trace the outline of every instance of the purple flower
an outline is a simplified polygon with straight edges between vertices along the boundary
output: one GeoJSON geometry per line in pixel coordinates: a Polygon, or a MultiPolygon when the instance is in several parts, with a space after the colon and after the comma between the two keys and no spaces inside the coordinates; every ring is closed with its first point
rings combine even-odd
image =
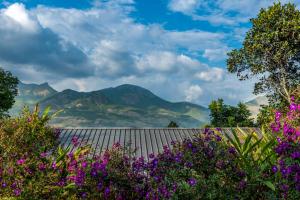
{"type": "Polygon", "coordinates": [[[235,154],[236,152],[235,148],[234,147],[230,147],[229,146],[228,151],[230,154],[235,154]]]}
{"type": "Polygon", "coordinates": [[[2,184],[3,189],[4,188],[8,186],[7,185],[4,181],[2,184]]]}
{"type": "Polygon", "coordinates": [[[300,158],[300,152],[298,151],[297,152],[293,152],[291,155],[291,158],[295,159],[300,158]]]}
{"type": "Polygon", "coordinates": [[[106,187],[104,193],[105,196],[108,196],[110,193],[110,188],[108,187],[106,187]]]}
{"type": "Polygon", "coordinates": [[[215,136],[216,140],[217,141],[221,141],[223,139],[218,135],[215,136]]]}
{"type": "Polygon", "coordinates": [[[15,189],[14,192],[15,196],[20,196],[21,194],[21,190],[19,189],[15,189]]]}
{"type": "Polygon", "coordinates": [[[100,190],[101,190],[103,185],[100,181],[97,186],[97,189],[100,190]]]}
{"type": "Polygon", "coordinates": [[[38,166],[38,168],[40,171],[44,171],[46,169],[46,165],[44,163],[40,163],[38,166]]]}
{"type": "Polygon", "coordinates": [[[79,144],[79,138],[77,136],[73,136],[71,140],[72,143],[76,148],[79,144]]]}
{"type": "Polygon", "coordinates": [[[82,168],[86,168],[88,165],[89,164],[85,161],[81,163],[82,168]]]}
{"type": "Polygon", "coordinates": [[[86,192],[83,192],[81,195],[82,198],[86,198],[88,196],[86,192]]]}
{"type": "Polygon", "coordinates": [[[194,187],[197,183],[196,179],[192,178],[191,178],[188,180],[188,184],[193,187],[193,185],[194,187]]]}
{"type": "Polygon", "coordinates": [[[285,184],[282,184],[280,187],[281,190],[285,192],[287,192],[289,188],[289,186],[285,184]]]}
{"type": "Polygon", "coordinates": [[[13,182],[11,186],[12,189],[15,189],[17,187],[17,183],[15,182],[13,182]]]}
{"type": "Polygon", "coordinates": [[[276,173],[278,171],[278,167],[275,165],[271,167],[273,168],[272,169],[273,173],[276,173]]]}
{"type": "Polygon", "coordinates": [[[243,190],[245,188],[247,184],[245,180],[241,180],[238,185],[238,189],[243,190]]]}
{"type": "Polygon", "coordinates": [[[149,153],[149,158],[151,158],[151,159],[155,157],[153,153],[151,153],[150,155],[149,153]]]}

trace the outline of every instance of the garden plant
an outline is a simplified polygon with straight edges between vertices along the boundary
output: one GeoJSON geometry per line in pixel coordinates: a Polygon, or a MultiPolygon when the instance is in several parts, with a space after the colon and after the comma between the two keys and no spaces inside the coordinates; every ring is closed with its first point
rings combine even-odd
{"type": "Polygon", "coordinates": [[[116,144],[110,149],[93,156],[89,145],[78,146],[80,138],[72,137],[72,143],[76,148],[72,150],[59,147],[59,138],[60,130],[52,128],[47,124],[51,117],[47,108],[41,115],[37,106],[31,113],[27,108],[19,117],[3,119],[0,124],[0,197],[6,199],[157,199],[300,199],[300,174],[299,119],[300,107],[298,99],[294,97],[287,113],[276,112],[275,121],[271,126],[273,133],[267,130],[260,135],[258,133],[244,132],[240,129],[233,131],[233,135],[225,137],[219,129],[206,129],[193,138],[178,142],[174,141],[172,149],[165,146],[163,153],[149,155],[150,160],[134,157],[131,150],[116,144]],[[129,153],[124,154],[124,150],[129,153]]]}

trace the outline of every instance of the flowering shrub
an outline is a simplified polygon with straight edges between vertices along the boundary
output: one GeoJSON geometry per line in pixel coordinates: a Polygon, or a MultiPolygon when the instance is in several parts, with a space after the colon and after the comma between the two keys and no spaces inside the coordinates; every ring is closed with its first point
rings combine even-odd
{"type": "Polygon", "coordinates": [[[289,106],[289,110],[286,115],[278,111],[276,113],[275,122],[271,126],[274,133],[278,135],[277,141],[277,145],[275,151],[279,157],[278,164],[272,167],[273,172],[279,176],[279,189],[281,192],[283,198],[288,199],[300,199],[300,104],[296,102],[294,97],[290,100],[292,101],[291,105],[289,106]]]}
{"type": "Polygon", "coordinates": [[[269,155],[272,145],[257,139],[252,143],[252,136],[247,136],[244,142],[240,141],[241,145],[231,145],[221,136],[219,131],[207,129],[192,139],[187,139],[180,142],[173,142],[173,148],[164,147],[164,152],[157,155],[149,155],[150,160],[146,161],[143,157],[139,158],[133,157],[129,150],[116,144],[110,149],[98,155],[92,156],[89,146],[78,147],[79,143],[78,138],[73,137],[71,141],[76,148],[72,151],[58,147],[58,136],[60,131],[47,127],[48,119],[47,111],[40,115],[37,108],[31,113],[26,109],[20,117],[13,119],[8,119],[0,123],[0,198],[33,199],[150,199],[277,199],[279,189],[286,198],[299,197],[298,187],[299,181],[299,105],[293,104],[286,118],[277,112],[276,122],[272,126],[275,131],[283,130],[284,135],[278,138],[278,145],[275,150],[279,158],[279,163],[271,168],[271,163],[269,155]],[[280,188],[275,191],[272,190],[273,183],[280,188]]]}

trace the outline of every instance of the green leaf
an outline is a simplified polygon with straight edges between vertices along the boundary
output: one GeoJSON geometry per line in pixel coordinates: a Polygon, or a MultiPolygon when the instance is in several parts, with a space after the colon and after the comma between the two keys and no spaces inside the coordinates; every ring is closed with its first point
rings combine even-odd
{"type": "Polygon", "coordinates": [[[270,188],[271,190],[275,191],[276,190],[274,184],[269,181],[263,181],[263,184],[270,188]]]}
{"type": "Polygon", "coordinates": [[[47,106],[43,113],[42,118],[43,120],[46,119],[46,118],[48,115],[51,108],[51,106],[47,106]]]}
{"type": "Polygon", "coordinates": [[[67,189],[70,189],[75,188],[75,183],[71,183],[69,184],[63,188],[67,189]]]}
{"type": "Polygon", "coordinates": [[[238,145],[228,134],[228,133],[225,132],[225,136],[229,141],[231,145],[233,145],[238,152],[240,155],[241,153],[240,149],[238,145]]]}

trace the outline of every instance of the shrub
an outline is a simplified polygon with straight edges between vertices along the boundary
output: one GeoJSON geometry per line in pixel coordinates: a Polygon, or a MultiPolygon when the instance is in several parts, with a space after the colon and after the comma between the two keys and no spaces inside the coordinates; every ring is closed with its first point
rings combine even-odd
{"type": "Polygon", "coordinates": [[[133,157],[130,149],[116,144],[110,149],[92,157],[89,145],[78,147],[78,138],[73,137],[72,142],[76,148],[72,151],[58,147],[58,135],[60,131],[50,127],[46,124],[50,118],[47,114],[49,109],[40,115],[38,108],[31,112],[27,109],[17,118],[7,119],[1,123],[0,130],[0,197],[6,199],[153,199],[279,199],[279,193],[290,199],[299,197],[298,187],[299,179],[299,105],[293,104],[290,112],[284,120],[277,112],[276,122],[272,126],[274,130],[279,131],[283,122],[283,137],[279,136],[275,154],[273,150],[275,136],[265,133],[263,139],[253,134],[245,134],[241,137],[234,133],[234,138],[228,137],[229,142],[223,138],[218,129],[205,129],[204,133],[199,133],[195,138],[173,143],[173,148],[164,147],[164,152],[157,155],[149,155],[150,160],[146,161],[143,157],[139,158],[133,157]],[[271,166],[277,161],[277,157],[279,157],[278,165],[271,166]]]}
{"type": "Polygon", "coordinates": [[[278,135],[277,141],[277,145],[275,151],[279,157],[278,164],[273,166],[273,171],[279,178],[278,188],[281,192],[283,198],[288,199],[300,199],[300,144],[300,104],[296,102],[294,97],[292,97],[291,102],[292,102],[289,108],[289,111],[285,114],[278,111],[276,113],[275,122],[270,126],[273,130],[274,134],[278,135]]]}

